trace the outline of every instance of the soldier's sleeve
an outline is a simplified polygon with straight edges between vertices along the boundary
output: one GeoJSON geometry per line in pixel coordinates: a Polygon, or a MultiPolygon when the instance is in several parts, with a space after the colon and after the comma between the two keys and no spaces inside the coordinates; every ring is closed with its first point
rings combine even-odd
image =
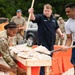
{"type": "Polygon", "coordinates": [[[16,68],[17,66],[17,65],[14,61],[10,55],[9,51],[9,47],[8,42],[5,38],[0,38],[0,52],[3,58],[8,65],[12,68],[16,68]]]}
{"type": "Polygon", "coordinates": [[[65,26],[63,26],[63,32],[65,32],[65,26]]]}

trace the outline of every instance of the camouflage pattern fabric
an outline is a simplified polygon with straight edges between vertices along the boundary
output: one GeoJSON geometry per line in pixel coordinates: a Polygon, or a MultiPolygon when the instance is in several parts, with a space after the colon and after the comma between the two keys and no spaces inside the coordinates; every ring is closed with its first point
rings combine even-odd
{"type": "MultiPolygon", "coordinates": [[[[63,42],[65,38],[61,39],[59,35],[57,33],[56,36],[56,40],[55,45],[58,45],[59,39],[60,41],[60,45],[63,45],[63,42]]],[[[64,27],[65,23],[61,24],[57,23],[59,24],[59,27],[62,33],[65,33],[65,28],[64,27]]]]}
{"type": "Polygon", "coordinates": [[[4,30],[0,32],[0,38],[3,38],[1,37],[6,38],[7,38],[10,45],[11,46],[15,46],[18,42],[19,39],[18,38],[16,35],[12,37],[11,38],[13,39],[9,39],[9,36],[7,34],[7,30],[4,30]]]}
{"type": "Polygon", "coordinates": [[[12,68],[16,68],[17,66],[17,64],[15,63],[10,55],[9,50],[9,44],[7,39],[5,38],[0,38],[0,53],[7,64],[12,68]]]}
{"type": "Polygon", "coordinates": [[[18,67],[14,60],[13,59],[10,54],[9,47],[9,43],[7,39],[7,38],[2,37],[1,39],[0,37],[0,53],[2,56],[4,60],[11,68],[11,69],[15,69],[15,74],[18,75],[26,75],[26,72],[19,73],[21,72],[19,70],[18,72],[18,67]]]}
{"type": "Polygon", "coordinates": [[[64,28],[65,24],[64,22],[63,24],[59,24],[59,28],[60,28],[62,32],[65,32],[65,26],[64,28]]]}

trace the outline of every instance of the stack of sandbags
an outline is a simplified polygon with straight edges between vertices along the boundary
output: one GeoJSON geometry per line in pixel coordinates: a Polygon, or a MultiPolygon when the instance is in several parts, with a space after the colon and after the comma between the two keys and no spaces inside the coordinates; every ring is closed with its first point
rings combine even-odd
{"type": "Polygon", "coordinates": [[[50,56],[46,55],[47,54],[50,53],[50,51],[48,51],[48,49],[46,47],[43,46],[38,46],[38,47],[33,49],[25,46],[25,44],[21,45],[14,46],[10,48],[11,49],[11,55],[14,56],[14,53],[16,53],[18,57],[18,56],[22,58],[28,59],[29,58],[29,59],[39,59],[40,61],[41,59],[45,59],[48,60],[52,58],[50,56]],[[13,53],[13,52],[15,52],[13,53]],[[39,53],[39,52],[41,52],[39,53]],[[44,53],[46,53],[44,54],[44,53]],[[13,53],[13,54],[12,53],[13,53]]]}
{"type": "Polygon", "coordinates": [[[33,49],[29,47],[28,47],[24,44],[20,44],[22,45],[11,46],[10,48],[10,52],[11,50],[17,54],[17,53],[22,52],[27,52],[33,49]]]}
{"type": "Polygon", "coordinates": [[[32,50],[42,53],[49,54],[50,54],[50,51],[45,47],[41,45],[37,47],[32,50]]]}
{"type": "Polygon", "coordinates": [[[61,75],[74,75],[74,68],[72,68],[70,69],[61,75]]]}

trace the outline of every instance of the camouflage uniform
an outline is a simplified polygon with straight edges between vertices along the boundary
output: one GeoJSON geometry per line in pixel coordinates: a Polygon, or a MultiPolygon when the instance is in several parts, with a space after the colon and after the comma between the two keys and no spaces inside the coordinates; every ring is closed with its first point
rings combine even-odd
{"type": "MultiPolygon", "coordinates": [[[[64,37],[62,40],[58,34],[56,34],[56,43],[55,43],[57,46],[60,39],[60,45],[63,45],[64,37]]],[[[63,21],[63,24],[60,24],[58,23],[60,30],[61,28],[62,33],[65,33],[65,28],[64,27],[65,23],[63,21]]]]}
{"type": "MultiPolygon", "coordinates": [[[[14,16],[11,20],[11,22],[15,22],[19,28],[19,26],[23,26],[26,25],[26,21],[22,16],[19,18],[16,16],[14,16]]],[[[22,39],[23,41],[24,36],[25,35],[20,35],[22,34],[18,32],[17,35],[17,36],[19,40],[19,43],[22,39]]],[[[23,34],[24,34],[24,30],[23,29],[23,34]]]]}
{"type": "MultiPolygon", "coordinates": [[[[9,45],[10,47],[9,41],[7,37],[8,37],[7,32],[6,30],[2,31],[0,33],[0,53],[4,60],[12,69],[16,68],[17,70],[16,66],[17,68],[17,65],[14,61],[9,52],[9,45]]],[[[13,44],[11,41],[12,45],[15,45],[16,40],[13,44]]],[[[17,73],[17,72],[16,71],[16,73],[17,73]]]]}
{"type": "Polygon", "coordinates": [[[14,46],[18,44],[20,40],[18,36],[16,35],[10,38],[12,39],[9,39],[7,33],[7,32],[8,31],[4,30],[0,32],[0,37],[3,37],[8,39],[9,45],[10,43],[13,47],[14,46]]]}
{"type": "MultiPolygon", "coordinates": [[[[10,43],[12,43],[12,45],[16,45],[16,43],[18,40],[17,36],[12,37],[12,41],[8,39],[7,31],[5,30],[1,32],[0,33],[0,53],[3,58],[8,65],[12,68],[16,68],[17,70],[17,63],[16,65],[15,61],[11,56],[9,49],[10,43]]],[[[17,75],[21,75],[26,75],[26,73],[21,73],[21,74],[18,72],[19,73],[16,72],[17,75]]]]}
{"type": "Polygon", "coordinates": [[[9,52],[9,44],[7,38],[0,38],[0,53],[7,64],[12,68],[16,68],[17,66],[15,62],[13,60],[9,52]]]}

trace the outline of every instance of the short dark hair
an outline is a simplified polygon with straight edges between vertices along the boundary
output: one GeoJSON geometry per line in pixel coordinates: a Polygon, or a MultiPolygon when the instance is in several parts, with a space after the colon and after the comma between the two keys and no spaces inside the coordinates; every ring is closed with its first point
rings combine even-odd
{"type": "Polygon", "coordinates": [[[69,8],[67,7],[71,8],[75,8],[75,3],[70,3],[64,6],[66,7],[64,8],[69,8]]]}
{"type": "Polygon", "coordinates": [[[17,27],[16,23],[12,22],[9,22],[8,24],[4,26],[5,29],[10,28],[17,28],[17,27]]]}

